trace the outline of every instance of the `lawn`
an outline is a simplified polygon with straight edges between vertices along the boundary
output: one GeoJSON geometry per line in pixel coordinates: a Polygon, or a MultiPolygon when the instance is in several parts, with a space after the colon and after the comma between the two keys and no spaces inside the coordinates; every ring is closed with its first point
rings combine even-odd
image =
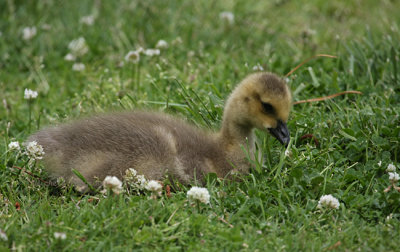
{"type": "Polygon", "coordinates": [[[391,163],[400,170],[400,14],[400,2],[387,0],[325,1],[318,0],[302,1],[277,0],[273,1],[162,1],[158,0],[138,1],[59,1],[53,0],[25,1],[9,0],[0,2],[0,137],[0,251],[94,251],[325,251],[332,250],[355,251],[399,251],[400,217],[400,194],[389,179],[387,168],[391,163]],[[248,74],[260,70],[273,72],[285,78],[291,88],[294,102],[350,90],[362,91],[362,95],[348,94],[325,101],[293,105],[288,125],[292,138],[289,148],[285,149],[272,137],[258,130],[257,135],[265,162],[256,166],[249,175],[240,175],[238,181],[220,180],[210,173],[205,186],[211,195],[209,204],[192,205],[185,194],[193,185],[173,185],[170,195],[165,191],[156,200],[148,192],[134,193],[80,195],[71,188],[49,185],[45,171],[29,162],[25,154],[9,149],[9,142],[18,141],[21,145],[30,134],[43,127],[102,112],[138,109],[161,111],[181,117],[201,128],[217,131],[221,123],[224,101],[236,84],[248,74]],[[169,46],[159,45],[159,55],[141,53],[138,63],[125,60],[127,53],[141,48],[153,50],[161,39],[169,46]],[[338,209],[318,209],[318,200],[329,193],[341,203],[338,209]],[[330,54],[338,58],[313,58],[286,78],[286,74],[300,63],[317,54],[330,54]],[[24,89],[38,91],[35,99],[24,99],[24,89]],[[29,174],[14,167],[24,168],[29,174]]]}

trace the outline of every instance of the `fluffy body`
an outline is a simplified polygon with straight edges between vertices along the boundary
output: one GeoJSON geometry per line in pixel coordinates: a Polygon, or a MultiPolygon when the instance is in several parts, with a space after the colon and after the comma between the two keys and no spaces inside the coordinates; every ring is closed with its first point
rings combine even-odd
{"type": "Polygon", "coordinates": [[[151,112],[128,112],[100,115],[66,124],[42,130],[31,136],[29,141],[36,141],[43,147],[46,154],[43,159],[45,167],[52,177],[56,178],[61,177],[76,185],[79,190],[86,190],[86,186],[71,170],[77,169],[91,184],[98,185],[107,176],[112,175],[122,179],[127,169],[133,168],[147,179],[160,180],[167,174],[183,183],[187,184],[195,179],[201,181],[204,175],[208,173],[216,173],[218,177],[224,177],[233,172],[247,173],[250,167],[248,157],[254,157],[255,142],[254,128],[265,130],[276,127],[279,119],[286,122],[289,114],[291,99],[289,88],[282,80],[273,74],[265,73],[252,74],[236,87],[226,103],[221,130],[216,133],[208,133],[191,125],[180,119],[166,114],[151,112]],[[272,115],[264,112],[261,102],[268,102],[276,109],[272,115]]]}

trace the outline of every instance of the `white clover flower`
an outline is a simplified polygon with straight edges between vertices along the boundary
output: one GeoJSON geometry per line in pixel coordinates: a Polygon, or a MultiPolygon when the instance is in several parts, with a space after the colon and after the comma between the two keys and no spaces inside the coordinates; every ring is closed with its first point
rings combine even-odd
{"type": "Polygon", "coordinates": [[[76,56],[82,56],[88,52],[89,50],[89,49],[84,38],[83,37],[79,37],[78,39],[73,40],[69,43],[68,47],[73,55],[76,56]]]}
{"type": "Polygon", "coordinates": [[[55,239],[64,240],[66,239],[66,234],[62,232],[54,232],[54,237],[55,239]]]}
{"type": "Polygon", "coordinates": [[[137,173],[137,171],[135,169],[131,168],[130,168],[126,170],[125,173],[125,179],[127,180],[131,180],[136,179],[137,173]]]}
{"type": "Polygon", "coordinates": [[[316,206],[320,209],[325,208],[338,209],[340,205],[339,201],[336,198],[329,194],[330,195],[325,195],[321,196],[320,201],[319,199],[318,206],[316,206]]]}
{"type": "Polygon", "coordinates": [[[139,51],[129,51],[127,55],[125,56],[125,60],[128,62],[134,63],[134,64],[138,63],[140,59],[140,55],[139,51]]]}
{"type": "Polygon", "coordinates": [[[156,48],[161,49],[167,49],[169,45],[168,44],[165,40],[159,40],[156,45],[156,48]]]}
{"type": "Polygon", "coordinates": [[[144,189],[147,184],[147,180],[145,179],[144,175],[138,175],[136,170],[132,168],[130,168],[125,171],[125,173],[124,180],[126,181],[128,186],[132,187],[133,189],[137,189],[141,190],[144,189]]]}
{"type": "Polygon", "coordinates": [[[264,68],[258,63],[257,65],[253,66],[252,70],[255,71],[264,71],[264,68]]]}
{"type": "Polygon", "coordinates": [[[234,23],[234,14],[232,12],[224,11],[219,14],[220,19],[227,23],[231,25],[234,23]]]}
{"type": "Polygon", "coordinates": [[[104,189],[108,189],[112,190],[115,194],[119,194],[122,190],[122,183],[117,177],[113,176],[106,176],[106,177],[103,182],[103,185],[104,189]]]}
{"type": "Polygon", "coordinates": [[[92,26],[94,24],[95,18],[93,15],[87,15],[89,16],[84,16],[80,18],[80,23],[90,26],[92,26]]]}
{"type": "Polygon", "coordinates": [[[207,189],[208,188],[203,188],[194,186],[187,192],[187,196],[189,200],[197,200],[205,204],[208,204],[210,201],[210,195],[207,189]]]}
{"type": "Polygon", "coordinates": [[[18,141],[12,141],[14,142],[10,142],[8,146],[9,150],[15,150],[19,151],[20,150],[20,146],[18,141]]]}
{"type": "Polygon", "coordinates": [[[8,241],[8,238],[5,232],[6,231],[4,231],[0,229],[0,240],[7,241],[8,241]]]}
{"type": "Polygon", "coordinates": [[[38,92],[28,89],[25,89],[24,94],[24,99],[27,99],[28,100],[37,98],[38,94],[38,92]]]}
{"type": "Polygon", "coordinates": [[[396,170],[396,166],[392,164],[389,164],[386,170],[388,172],[395,172],[396,170]]]}
{"type": "Polygon", "coordinates": [[[138,47],[136,51],[136,52],[140,53],[139,54],[144,52],[144,48],[142,47],[138,47]]]}
{"type": "Polygon", "coordinates": [[[390,172],[388,173],[389,175],[389,180],[393,183],[397,182],[399,179],[400,178],[398,173],[394,172],[390,172]]]}
{"type": "Polygon", "coordinates": [[[146,190],[154,192],[160,192],[162,188],[162,186],[159,182],[154,180],[151,180],[147,182],[145,188],[146,190]]]}
{"type": "Polygon", "coordinates": [[[158,55],[160,54],[160,50],[158,49],[145,49],[143,53],[148,56],[152,57],[153,56],[158,55]]]}
{"type": "Polygon", "coordinates": [[[38,160],[42,159],[45,152],[43,151],[43,147],[36,142],[37,141],[33,141],[26,144],[26,150],[25,154],[27,154],[31,159],[38,160]]]}
{"type": "Polygon", "coordinates": [[[144,189],[147,183],[147,181],[144,175],[137,175],[136,179],[137,177],[138,188],[140,189],[144,189]]]}
{"type": "Polygon", "coordinates": [[[69,53],[66,55],[65,54],[64,60],[69,61],[75,61],[76,59],[76,58],[73,54],[69,53]]]}
{"type": "Polygon", "coordinates": [[[84,71],[85,69],[85,65],[82,63],[74,63],[72,67],[72,70],[75,71],[84,71]]]}
{"type": "Polygon", "coordinates": [[[36,27],[25,27],[22,31],[23,35],[23,39],[25,40],[29,40],[33,38],[36,35],[37,31],[36,27]]]}

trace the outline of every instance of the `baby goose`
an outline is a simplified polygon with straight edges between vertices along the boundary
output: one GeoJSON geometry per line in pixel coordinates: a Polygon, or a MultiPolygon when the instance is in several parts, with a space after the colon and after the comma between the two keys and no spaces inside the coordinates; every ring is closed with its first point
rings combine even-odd
{"type": "Polygon", "coordinates": [[[236,87],[226,102],[221,130],[216,133],[208,134],[179,119],[165,114],[149,112],[127,112],[97,116],[39,131],[30,137],[29,141],[37,141],[45,150],[44,165],[51,176],[55,178],[61,177],[75,185],[78,190],[86,191],[88,187],[71,170],[76,169],[85,177],[88,182],[97,186],[108,175],[114,175],[121,179],[128,168],[133,168],[148,179],[161,180],[165,174],[183,183],[187,184],[194,179],[201,181],[204,175],[211,172],[222,178],[232,172],[248,173],[250,166],[247,156],[254,157],[255,141],[254,128],[269,132],[283,144],[287,145],[290,138],[288,129],[286,125],[291,105],[291,94],[289,89],[282,79],[271,73],[256,73],[248,76],[236,87]]]}

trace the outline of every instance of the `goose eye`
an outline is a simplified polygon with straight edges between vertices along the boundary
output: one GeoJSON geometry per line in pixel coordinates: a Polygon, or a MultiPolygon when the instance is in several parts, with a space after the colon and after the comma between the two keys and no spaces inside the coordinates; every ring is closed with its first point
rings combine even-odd
{"type": "Polygon", "coordinates": [[[270,114],[274,114],[275,112],[274,108],[270,103],[266,103],[262,102],[262,105],[264,112],[270,114]]]}

